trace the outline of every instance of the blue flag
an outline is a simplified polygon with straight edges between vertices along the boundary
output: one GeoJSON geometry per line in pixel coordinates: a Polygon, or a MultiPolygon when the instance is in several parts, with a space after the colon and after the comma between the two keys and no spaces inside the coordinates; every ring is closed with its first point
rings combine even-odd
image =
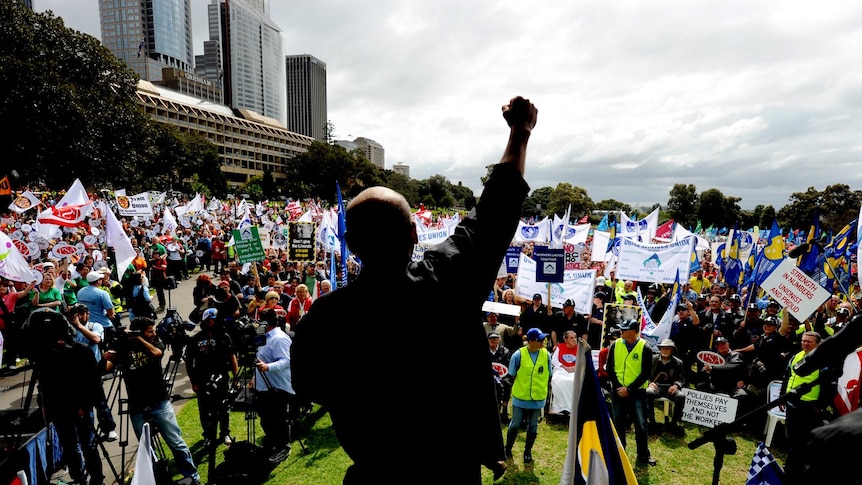
{"type": "Polygon", "coordinates": [[[605,213],[605,214],[600,222],[596,228],[597,230],[602,231],[607,231],[609,227],[608,220],[608,213],[605,213]]]}
{"type": "MultiPolygon", "coordinates": [[[[339,183],[336,179],[336,187],[338,207],[338,221],[337,234],[341,256],[342,278],[341,285],[342,287],[347,285],[348,268],[347,265],[349,254],[349,250],[345,241],[346,223],[346,218],[345,209],[339,183]]],[[[333,282],[333,290],[338,286],[333,282]]]]}
{"type": "Polygon", "coordinates": [[[726,283],[734,288],[738,288],[740,284],[740,279],[742,272],[742,262],[740,259],[740,234],[738,222],[734,227],[730,245],[727,251],[727,256],[724,261],[724,279],[726,283]]]}
{"type": "Polygon", "coordinates": [[[754,275],[754,281],[759,287],[766,279],[784,259],[785,244],[784,238],[778,225],[777,220],[773,220],[772,226],[766,244],[760,253],[757,261],[755,265],[754,275]]]}
{"type": "Polygon", "coordinates": [[[763,442],[759,442],[753,457],[748,475],[745,485],[780,485],[784,483],[784,471],[763,442]]]}
{"type": "Polygon", "coordinates": [[[805,253],[799,256],[797,260],[797,266],[804,272],[810,276],[818,269],[818,261],[820,254],[820,247],[814,242],[820,237],[819,220],[819,211],[815,210],[813,221],[808,233],[806,241],[809,245],[805,253]]]}

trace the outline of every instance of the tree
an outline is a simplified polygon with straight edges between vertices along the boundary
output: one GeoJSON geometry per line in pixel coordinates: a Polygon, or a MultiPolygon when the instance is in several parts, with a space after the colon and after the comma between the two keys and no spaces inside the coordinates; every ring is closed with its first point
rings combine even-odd
{"type": "Polygon", "coordinates": [[[525,200],[522,206],[522,217],[535,217],[539,218],[546,214],[547,212],[553,190],[550,186],[546,186],[534,190],[525,200]]]}
{"type": "Polygon", "coordinates": [[[594,210],[621,211],[630,214],[633,212],[633,208],[628,204],[623,203],[618,201],[614,199],[606,199],[597,203],[594,210]]]}
{"type": "Polygon", "coordinates": [[[137,76],[94,37],[66,28],[62,20],[49,13],[35,13],[20,2],[0,2],[0,104],[0,119],[5,127],[0,137],[6,160],[16,167],[19,184],[42,184],[49,188],[67,187],[77,178],[97,186],[104,186],[133,170],[140,171],[139,164],[145,157],[150,140],[146,138],[148,119],[135,105],[137,76]]]}
{"type": "Polygon", "coordinates": [[[778,213],[779,226],[790,229],[797,229],[801,228],[806,230],[811,226],[815,212],[820,204],[820,193],[813,187],[809,187],[805,192],[794,192],[790,197],[790,203],[781,208],[778,213]]]}
{"type": "Polygon", "coordinates": [[[670,218],[684,227],[692,228],[696,223],[696,219],[698,215],[696,211],[699,203],[696,186],[692,184],[675,184],[670,192],[666,208],[670,218]]]}
{"type": "Polygon", "coordinates": [[[589,214],[595,206],[594,202],[589,198],[586,190],[580,187],[575,187],[568,183],[560,183],[551,193],[547,214],[556,214],[562,217],[570,206],[571,208],[571,216],[577,218],[585,214],[589,214]]]}

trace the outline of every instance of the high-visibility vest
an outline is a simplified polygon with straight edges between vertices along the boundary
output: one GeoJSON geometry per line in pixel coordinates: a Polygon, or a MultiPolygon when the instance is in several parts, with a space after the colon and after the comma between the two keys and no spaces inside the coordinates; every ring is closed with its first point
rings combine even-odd
{"type": "MultiPolygon", "coordinates": [[[[789,374],[786,390],[790,391],[803,384],[811,382],[815,380],[819,377],[819,369],[806,376],[799,376],[794,370],[795,364],[801,360],[806,355],[804,351],[799,351],[792,359],[790,363],[790,376],[789,374]]],[[[816,383],[811,390],[801,396],[799,400],[810,402],[817,401],[819,397],[820,385],[816,383]]]]}
{"type": "Polygon", "coordinates": [[[527,347],[523,347],[519,349],[520,355],[520,365],[518,369],[512,389],[512,396],[525,401],[540,401],[546,399],[548,392],[548,386],[550,378],[550,355],[545,348],[540,348],[536,362],[534,364],[527,347]]]}
{"type": "MultiPolygon", "coordinates": [[[[643,352],[645,345],[645,341],[640,338],[630,352],[623,339],[618,339],[614,344],[614,371],[618,380],[622,385],[627,387],[632,383],[640,376],[643,369],[643,352]]],[[[650,380],[646,379],[640,388],[646,389],[650,380]]]]}

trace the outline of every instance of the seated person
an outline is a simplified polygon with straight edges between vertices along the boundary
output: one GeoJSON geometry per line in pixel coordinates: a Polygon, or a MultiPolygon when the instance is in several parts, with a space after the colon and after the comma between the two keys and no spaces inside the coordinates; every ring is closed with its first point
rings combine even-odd
{"type": "Polygon", "coordinates": [[[497,388],[497,393],[499,400],[500,416],[501,422],[508,424],[509,420],[508,408],[511,395],[513,380],[508,374],[508,366],[511,359],[511,353],[505,346],[501,345],[499,333],[492,332],[488,335],[489,349],[491,354],[492,366],[495,372],[495,381],[497,388]]]}
{"type": "Polygon", "coordinates": [[[724,358],[724,364],[720,365],[704,364],[701,370],[702,378],[695,388],[699,390],[712,393],[722,393],[737,399],[745,398],[748,394],[743,388],[747,374],[747,368],[741,354],[735,350],[731,350],[728,339],[724,337],[719,337],[715,340],[717,352],[724,358]]]}
{"type": "Polygon", "coordinates": [[[551,358],[551,364],[553,371],[551,381],[552,393],[553,397],[550,404],[550,412],[556,414],[569,414],[572,409],[574,382],[574,375],[578,346],[577,336],[574,330],[566,330],[563,335],[563,341],[556,346],[551,358]]]}
{"type": "Polygon", "coordinates": [[[660,353],[653,355],[650,381],[646,391],[650,406],[649,418],[651,423],[655,423],[655,414],[652,407],[656,398],[668,398],[674,402],[674,409],[673,416],[669,424],[668,431],[675,435],[684,435],[684,431],[680,425],[685,397],[681,390],[685,388],[685,374],[682,360],[674,354],[677,348],[671,339],[665,339],[657,345],[660,353]]]}

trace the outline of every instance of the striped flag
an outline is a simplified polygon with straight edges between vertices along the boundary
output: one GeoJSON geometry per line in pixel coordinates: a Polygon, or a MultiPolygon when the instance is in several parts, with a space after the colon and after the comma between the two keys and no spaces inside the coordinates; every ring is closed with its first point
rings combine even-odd
{"type": "MultiPolygon", "coordinates": [[[[595,369],[591,358],[578,358],[575,367],[575,385],[573,389],[573,403],[577,403],[570,416],[568,443],[566,457],[560,481],[560,485],[605,484],[638,484],[634,472],[609,416],[607,405],[603,396],[595,369]]],[[[582,338],[579,342],[579,354],[589,356],[590,348],[582,338]]]]}

